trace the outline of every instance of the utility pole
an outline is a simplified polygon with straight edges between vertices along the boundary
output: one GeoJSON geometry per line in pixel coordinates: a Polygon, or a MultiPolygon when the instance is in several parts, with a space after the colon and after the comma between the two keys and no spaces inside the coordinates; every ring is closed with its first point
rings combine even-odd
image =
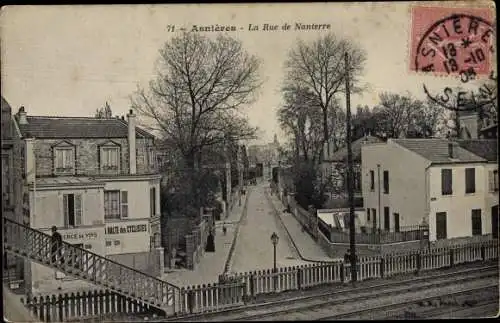
{"type": "Polygon", "coordinates": [[[348,54],[345,52],[345,68],[346,90],[346,121],[347,123],[346,127],[347,133],[347,161],[348,165],[347,174],[348,194],[349,204],[349,223],[350,243],[351,265],[351,279],[354,284],[357,280],[356,259],[355,232],[355,214],[354,210],[353,173],[352,148],[351,141],[351,121],[350,100],[350,96],[348,60],[348,54]]]}

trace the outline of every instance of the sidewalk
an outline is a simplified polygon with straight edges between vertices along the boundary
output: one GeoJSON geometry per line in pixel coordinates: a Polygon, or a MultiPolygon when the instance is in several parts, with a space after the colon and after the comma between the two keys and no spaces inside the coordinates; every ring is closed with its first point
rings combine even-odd
{"type": "Polygon", "coordinates": [[[275,194],[271,195],[268,188],[267,191],[280,219],[288,232],[291,239],[296,247],[301,259],[307,261],[327,261],[329,262],[337,260],[342,260],[342,258],[330,258],[308,233],[302,231],[302,226],[292,214],[283,212],[285,207],[275,194]]]}
{"type": "Polygon", "coordinates": [[[223,273],[226,260],[228,257],[232,242],[244,208],[245,200],[253,188],[249,187],[245,196],[242,196],[242,202],[240,207],[237,201],[226,220],[216,221],[215,248],[215,252],[205,252],[193,270],[184,269],[180,270],[173,270],[162,275],[161,279],[180,287],[185,287],[193,285],[198,285],[218,282],[219,275],[223,273]],[[222,224],[226,222],[227,232],[225,236],[222,231],[222,224]]]}

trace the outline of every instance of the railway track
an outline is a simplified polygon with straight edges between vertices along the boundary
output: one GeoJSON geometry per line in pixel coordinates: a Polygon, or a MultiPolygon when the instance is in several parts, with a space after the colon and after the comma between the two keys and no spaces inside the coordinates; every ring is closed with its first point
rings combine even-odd
{"type": "Polygon", "coordinates": [[[449,319],[452,316],[456,318],[469,316],[461,316],[458,312],[464,311],[462,315],[467,311],[473,310],[468,306],[485,305],[489,305],[494,301],[498,307],[498,285],[494,286],[482,285],[480,287],[468,288],[447,293],[441,293],[440,295],[423,298],[417,300],[413,299],[409,300],[397,301],[391,304],[386,304],[359,309],[345,313],[321,318],[321,320],[346,319],[369,319],[373,320],[382,319],[409,319],[430,318],[442,315],[449,319]],[[395,312],[399,312],[399,315],[394,315],[395,312]]]}
{"type": "MultiPolygon", "coordinates": [[[[455,271],[439,274],[430,275],[410,279],[393,281],[369,286],[337,291],[330,291],[312,295],[279,300],[266,303],[249,305],[239,308],[217,312],[199,314],[176,318],[175,320],[203,321],[220,320],[266,320],[275,318],[284,319],[300,319],[295,317],[300,316],[307,319],[327,317],[333,313],[318,315],[323,309],[346,304],[351,306],[356,305],[360,302],[384,296],[388,297],[410,292],[420,292],[427,289],[437,289],[460,283],[487,281],[484,286],[490,286],[498,282],[498,265],[489,266],[455,271]]],[[[345,314],[349,312],[340,312],[345,314]]]]}

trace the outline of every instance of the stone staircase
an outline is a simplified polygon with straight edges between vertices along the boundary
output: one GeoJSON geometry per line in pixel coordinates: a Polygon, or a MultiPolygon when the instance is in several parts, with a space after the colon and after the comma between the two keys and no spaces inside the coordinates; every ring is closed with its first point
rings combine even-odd
{"type": "Polygon", "coordinates": [[[14,254],[80,279],[158,308],[164,311],[166,315],[173,315],[181,308],[180,288],[167,282],[106,258],[100,255],[64,242],[54,254],[59,255],[54,260],[52,252],[51,236],[42,232],[9,219],[3,218],[4,251],[14,254]]]}

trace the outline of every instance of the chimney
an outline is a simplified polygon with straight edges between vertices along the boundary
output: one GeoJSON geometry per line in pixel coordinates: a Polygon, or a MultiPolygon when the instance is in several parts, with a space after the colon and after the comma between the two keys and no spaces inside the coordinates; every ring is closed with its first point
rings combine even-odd
{"type": "Polygon", "coordinates": [[[448,143],[448,157],[450,158],[454,158],[453,143],[449,142],[451,143],[448,143]]]}
{"type": "Polygon", "coordinates": [[[36,176],[36,171],[35,166],[36,168],[35,155],[35,149],[34,151],[35,139],[33,138],[26,138],[25,141],[25,164],[26,180],[28,184],[34,183],[36,176]]]}
{"type": "Polygon", "coordinates": [[[27,119],[27,113],[25,111],[24,105],[19,108],[18,115],[18,119],[19,125],[24,125],[28,124],[27,119]]]}
{"type": "Polygon", "coordinates": [[[133,109],[130,109],[128,116],[127,114],[128,122],[128,133],[129,155],[129,164],[130,174],[136,174],[136,165],[137,167],[136,160],[136,117],[133,113],[133,109]]]}

